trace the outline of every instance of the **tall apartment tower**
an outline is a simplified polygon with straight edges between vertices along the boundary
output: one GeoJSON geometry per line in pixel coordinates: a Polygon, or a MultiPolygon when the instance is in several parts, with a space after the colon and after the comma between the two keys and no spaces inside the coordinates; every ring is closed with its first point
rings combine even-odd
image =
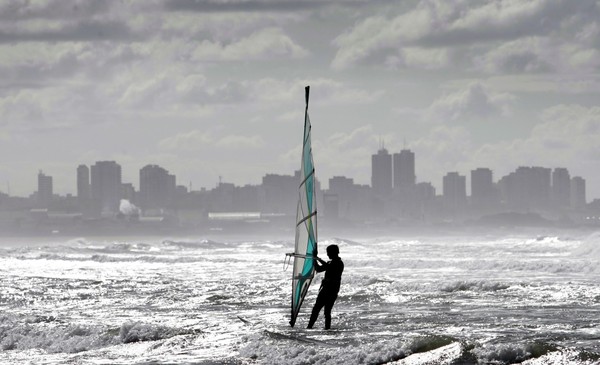
{"type": "Polygon", "coordinates": [[[91,196],[95,210],[99,213],[115,213],[119,212],[119,208],[121,195],[121,166],[114,161],[97,161],[91,168],[91,196]]]}
{"type": "Polygon", "coordinates": [[[39,204],[44,207],[48,207],[48,206],[52,200],[53,194],[53,180],[51,176],[46,175],[41,171],[39,171],[38,176],[38,184],[37,199],[39,204]]]}
{"type": "Polygon", "coordinates": [[[585,180],[581,177],[576,176],[571,179],[570,190],[571,207],[576,208],[583,208],[586,204],[586,184],[585,180]]]}
{"type": "Polygon", "coordinates": [[[391,194],[392,188],[392,157],[385,148],[382,147],[376,154],[372,155],[372,170],[371,183],[373,191],[376,194],[385,196],[391,194]]]}
{"type": "Polygon", "coordinates": [[[87,165],[82,165],[77,166],[77,197],[80,202],[84,202],[89,200],[91,195],[90,186],[90,171],[87,165]]]}
{"type": "Polygon", "coordinates": [[[400,153],[393,154],[393,183],[394,189],[405,187],[412,187],[416,184],[415,165],[415,154],[411,151],[406,149],[402,149],[400,153]]]}
{"type": "Polygon", "coordinates": [[[454,207],[463,206],[466,202],[466,177],[458,174],[458,172],[448,172],[443,178],[443,195],[444,199],[449,206],[454,207]]]}
{"type": "Polygon", "coordinates": [[[552,174],[552,199],[555,204],[561,207],[566,207],[570,206],[571,202],[570,197],[571,193],[570,182],[571,184],[570,174],[566,168],[555,168],[552,174]]]}
{"type": "Polygon", "coordinates": [[[480,207],[490,205],[496,197],[493,179],[493,173],[491,169],[487,168],[478,168],[471,171],[471,201],[474,206],[480,207]]]}
{"type": "Polygon", "coordinates": [[[174,198],[176,186],[176,179],[174,175],[170,175],[167,170],[157,165],[145,165],[140,171],[140,192],[139,203],[142,209],[159,209],[166,208],[170,206],[174,198]]]}
{"type": "Polygon", "coordinates": [[[512,208],[527,210],[547,207],[550,198],[551,188],[551,169],[540,167],[528,167],[522,166],[517,168],[515,172],[503,177],[498,183],[502,193],[504,201],[512,208]]]}
{"type": "Polygon", "coordinates": [[[293,214],[296,208],[295,201],[300,180],[300,171],[296,171],[294,176],[273,174],[266,174],[262,179],[262,186],[264,193],[264,211],[270,213],[284,213],[293,214]]]}

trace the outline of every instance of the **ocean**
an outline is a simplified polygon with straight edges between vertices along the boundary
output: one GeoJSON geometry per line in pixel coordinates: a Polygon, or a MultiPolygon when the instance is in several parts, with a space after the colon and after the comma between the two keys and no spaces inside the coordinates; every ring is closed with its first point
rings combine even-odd
{"type": "Polygon", "coordinates": [[[544,236],[533,233],[481,235],[429,235],[320,238],[320,255],[325,258],[325,246],[338,243],[345,267],[340,294],[333,310],[332,330],[324,331],[322,314],[312,330],[305,329],[323,275],[319,274],[313,283],[294,328],[289,327],[291,267],[285,270],[284,253],[293,251],[293,237],[282,239],[215,236],[178,238],[0,238],[0,364],[306,364],[600,364],[600,234],[567,232],[563,234],[544,236]]]}

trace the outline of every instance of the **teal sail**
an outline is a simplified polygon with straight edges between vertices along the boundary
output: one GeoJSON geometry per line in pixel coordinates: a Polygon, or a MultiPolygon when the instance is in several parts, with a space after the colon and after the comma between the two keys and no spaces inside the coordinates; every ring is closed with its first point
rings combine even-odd
{"type": "Polygon", "coordinates": [[[290,326],[294,326],[303,301],[314,276],[315,268],[314,262],[317,252],[317,215],[315,181],[315,173],[311,145],[311,127],[308,113],[309,85],[305,88],[306,98],[306,104],[304,126],[302,154],[300,174],[299,195],[297,207],[295,245],[294,253],[288,254],[294,257],[292,283],[291,314],[290,326]]]}

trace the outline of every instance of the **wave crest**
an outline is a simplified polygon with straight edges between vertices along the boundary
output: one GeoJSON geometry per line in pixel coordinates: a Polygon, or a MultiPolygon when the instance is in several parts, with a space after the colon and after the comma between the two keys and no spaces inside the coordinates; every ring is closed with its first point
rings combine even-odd
{"type": "Polygon", "coordinates": [[[9,316],[0,316],[0,347],[1,351],[40,349],[52,353],[74,353],[126,343],[163,340],[181,335],[197,335],[200,330],[176,328],[139,322],[126,322],[117,329],[98,326],[90,326],[78,324],[64,324],[52,317],[28,317],[20,318],[9,316]]]}

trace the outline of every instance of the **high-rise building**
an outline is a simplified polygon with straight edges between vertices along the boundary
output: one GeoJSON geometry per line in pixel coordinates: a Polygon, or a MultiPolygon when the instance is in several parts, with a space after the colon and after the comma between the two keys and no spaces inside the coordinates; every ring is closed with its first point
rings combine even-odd
{"type": "Polygon", "coordinates": [[[329,191],[332,193],[345,195],[351,193],[352,189],[354,186],[354,182],[352,178],[348,178],[343,176],[335,176],[329,179],[329,191]]]}
{"type": "Polygon", "coordinates": [[[44,207],[48,207],[48,206],[52,200],[53,194],[53,180],[51,176],[46,175],[41,171],[39,171],[38,176],[38,184],[37,199],[39,204],[44,207]]]}
{"type": "Polygon", "coordinates": [[[300,184],[300,171],[296,171],[294,176],[289,175],[267,174],[263,177],[261,186],[264,192],[264,199],[263,212],[270,213],[287,213],[291,215],[295,214],[297,206],[298,189],[300,184]]]}
{"type": "Polygon", "coordinates": [[[121,166],[114,161],[97,161],[91,168],[91,196],[96,213],[115,213],[119,212],[119,208],[122,189],[121,178],[121,166]]]}
{"type": "Polygon", "coordinates": [[[498,183],[502,194],[503,200],[509,207],[526,210],[540,208],[547,208],[550,199],[551,183],[551,169],[540,167],[525,167],[521,166],[514,172],[500,179],[498,183]]]}
{"type": "Polygon", "coordinates": [[[492,170],[488,168],[478,168],[471,171],[471,203],[476,207],[485,207],[490,206],[496,197],[492,170]]]}
{"type": "Polygon", "coordinates": [[[554,203],[558,206],[563,207],[567,207],[571,205],[570,196],[571,192],[570,183],[571,181],[569,171],[565,168],[555,168],[552,174],[552,199],[554,203]]]}
{"type": "Polygon", "coordinates": [[[160,209],[169,207],[172,203],[175,195],[176,179],[174,175],[170,175],[167,170],[157,165],[145,165],[140,171],[140,179],[139,202],[141,208],[145,210],[150,209],[160,209]]]}
{"type": "Polygon", "coordinates": [[[411,151],[406,149],[402,149],[400,153],[393,154],[393,185],[395,189],[405,187],[414,187],[416,182],[415,165],[415,154],[411,151]]]}
{"type": "MultiPolygon", "coordinates": [[[[360,206],[360,197],[357,193],[359,189],[357,185],[355,185],[352,178],[341,176],[335,176],[329,179],[329,185],[328,196],[324,197],[330,200],[324,202],[329,202],[329,217],[333,216],[341,218],[347,218],[348,215],[352,214],[354,209],[359,210],[357,206],[360,206]]],[[[365,210],[363,206],[361,210],[365,210]]]]}
{"type": "Polygon", "coordinates": [[[373,192],[378,195],[386,196],[391,194],[392,188],[392,157],[385,148],[381,148],[375,155],[372,155],[372,173],[371,180],[373,192]]]}
{"type": "Polygon", "coordinates": [[[80,202],[85,202],[89,200],[91,195],[90,188],[90,171],[87,165],[82,165],[77,166],[77,197],[80,202]]]}
{"type": "Polygon", "coordinates": [[[429,182],[419,182],[421,183],[416,184],[416,191],[418,199],[422,202],[426,201],[430,201],[435,199],[436,193],[435,187],[429,182]]]}
{"type": "Polygon", "coordinates": [[[466,177],[458,174],[458,172],[448,172],[443,178],[443,194],[444,200],[449,207],[454,207],[454,208],[462,206],[466,204],[466,177]]]}
{"type": "Polygon", "coordinates": [[[570,194],[571,206],[574,208],[583,208],[586,204],[586,184],[585,180],[581,177],[576,176],[571,179],[570,190],[570,194]]]}
{"type": "Polygon", "coordinates": [[[325,193],[323,196],[324,201],[324,205],[325,217],[330,220],[334,220],[339,218],[339,198],[337,194],[331,193],[325,193]]]}
{"type": "Polygon", "coordinates": [[[122,182],[121,187],[120,199],[124,199],[130,201],[128,202],[132,203],[136,202],[136,192],[134,187],[132,183],[123,183],[122,182]]]}

